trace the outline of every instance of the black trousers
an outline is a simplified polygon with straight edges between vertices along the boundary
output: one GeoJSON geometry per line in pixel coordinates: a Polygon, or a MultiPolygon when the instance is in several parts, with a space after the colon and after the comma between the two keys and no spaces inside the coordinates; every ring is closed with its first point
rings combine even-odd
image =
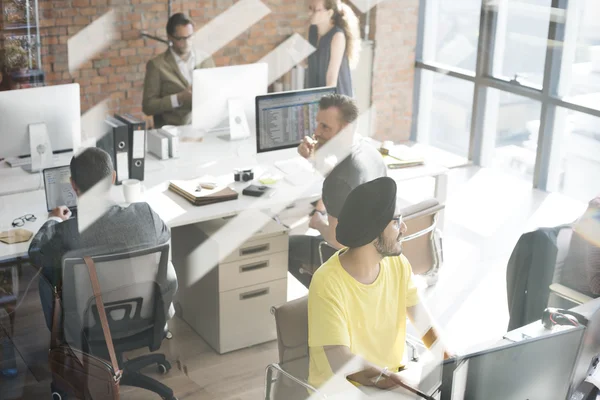
{"type": "MultiPolygon", "coordinates": [[[[319,244],[324,241],[323,236],[294,235],[289,237],[289,250],[288,269],[291,274],[302,283],[305,287],[309,287],[312,275],[321,264],[319,252],[319,244]],[[300,273],[301,268],[312,274],[300,273]]],[[[323,246],[323,262],[327,261],[336,251],[328,246],[323,246]]]]}

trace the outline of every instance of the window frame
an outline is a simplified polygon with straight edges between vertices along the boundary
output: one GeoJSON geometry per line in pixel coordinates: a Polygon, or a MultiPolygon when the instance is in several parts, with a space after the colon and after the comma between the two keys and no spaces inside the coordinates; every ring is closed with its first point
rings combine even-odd
{"type": "Polygon", "coordinates": [[[552,142],[557,113],[557,108],[579,112],[600,118],[600,109],[594,109],[563,99],[560,92],[560,75],[563,68],[563,50],[551,43],[564,43],[564,49],[570,49],[577,45],[576,40],[577,36],[569,37],[566,32],[570,27],[569,13],[576,13],[575,0],[552,0],[551,5],[553,9],[549,23],[543,81],[543,85],[541,89],[523,85],[516,81],[508,81],[492,76],[494,57],[497,37],[496,33],[501,16],[498,8],[487,4],[510,1],[504,0],[482,0],[481,7],[475,73],[435,62],[425,62],[423,56],[427,46],[435,45],[435,43],[425,43],[434,35],[428,34],[426,21],[429,15],[437,10],[442,0],[420,0],[417,38],[413,100],[413,117],[410,140],[416,142],[427,138],[430,114],[427,108],[431,103],[433,74],[422,74],[425,70],[472,82],[474,86],[471,127],[469,142],[469,161],[476,165],[485,167],[491,165],[496,136],[491,133],[496,127],[486,120],[486,115],[490,115],[490,105],[487,99],[488,89],[492,88],[538,101],[541,105],[540,124],[533,181],[534,188],[550,191],[558,191],[560,178],[560,145],[552,142]],[[561,20],[560,15],[564,15],[564,24],[561,20]]]}

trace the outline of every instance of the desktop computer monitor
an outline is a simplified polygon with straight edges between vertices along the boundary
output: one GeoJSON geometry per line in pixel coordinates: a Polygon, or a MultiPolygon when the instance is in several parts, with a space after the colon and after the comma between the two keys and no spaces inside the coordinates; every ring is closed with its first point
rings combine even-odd
{"type": "Polygon", "coordinates": [[[443,367],[443,380],[441,390],[441,400],[470,399],[502,400],[511,399],[562,399],[566,398],[575,374],[575,369],[583,346],[584,327],[576,327],[537,338],[529,339],[467,355],[459,360],[447,360],[443,367]]]}
{"type": "Polygon", "coordinates": [[[0,92],[0,108],[1,112],[0,121],[0,158],[30,156],[29,125],[41,123],[45,124],[52,149],[54,153],[73,150],[73,141],[75,137],[79,138],[81,131],[80,102],[80,89],[79,84],[65,84],[0,92]]]}
{"type": "Polygon", "coordinates": [[[316,117],[319,107],[319,101],[324,95],[336,93],[336,87],[326,87],[322,88],[275,93],[256,97],[256,125],[257,139],[256,144],[258,153],[297,147],[305,136],[312,136],[316,128],[316,117]]]}
{"type": "Polygon", "coordinates": [[[233,130],[229,123],[230,113],[236,113],[236,116],[240,117],[248,128],[245,133],[246,138],[249,134],[254,118],[254,105],[255,97],[267,93],[268,87],[268,64],[263,63],[213,68],[196,69],[193,73],[192,116],[192,128],[206,131],[229,128],[233,130]],[[235,100],[235,106],[230,102],[235,100]]]}

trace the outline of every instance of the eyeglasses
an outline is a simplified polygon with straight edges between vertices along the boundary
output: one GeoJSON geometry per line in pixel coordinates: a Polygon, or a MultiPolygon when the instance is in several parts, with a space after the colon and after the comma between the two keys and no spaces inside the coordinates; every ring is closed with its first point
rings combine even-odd
{"type": "Polygon", "coordinates": [[[172,40],[175,41],[185,41],[189,40],[194,36],[192,35],[188,35],[190,36],[183,37],[175,36],[171,36],[172,40]]]}
{"type": "Polygon", "coordinates": [[[30,222],[34,222],[37,218],[32,214],[27,214],[25,215],[15,219],[12,223],[13,228],[14,227],[20,227],[24,225],[26,221],[30,222]]]}
{"type": "Polygon", "coordinates": [[[397,241],[401,241],[400,240],[403,234],[401,227],[403,223],[403,216],[401,215],[399,215],[395,217],[391,220],[396,224],[394,224],[397,230],[398,229],[399,230],[399,234],[397,238],[397,241]]]}

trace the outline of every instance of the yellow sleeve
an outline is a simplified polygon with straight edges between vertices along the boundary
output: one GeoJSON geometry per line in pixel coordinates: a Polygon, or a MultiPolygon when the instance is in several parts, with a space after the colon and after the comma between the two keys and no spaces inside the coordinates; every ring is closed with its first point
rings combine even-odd
{"type": "Polygon", "coordinates": [[[406,308],[412,307],[418,304],[419,302],[418,290],[412,279],[413,275],[412,270],[410,263],[406,257],[403,254],[400,259],[402,266],[402,273],[406,296],[406,308]]]}
{"type": "Polygon", "coordinates": [[[308,308],[309,347],[313,347],[343,345],[350,347],[350,340],[346,315],[338,300],[340,296],[335,294],[330,285],[321,284],[325,277],[316,275],[314,276],[309,291],[308,308]]]}

